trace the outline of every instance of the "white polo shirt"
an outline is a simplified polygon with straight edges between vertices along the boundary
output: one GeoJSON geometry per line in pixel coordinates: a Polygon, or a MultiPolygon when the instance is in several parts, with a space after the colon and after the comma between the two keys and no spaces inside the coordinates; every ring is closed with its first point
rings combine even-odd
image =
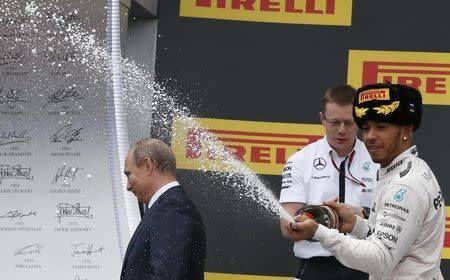
{"type": "MultiPolygon", "coordinates": [[[[286,161],[282,176],[282,184],[280,196],[280,203],[295,202],[309,204],[322,204],[323,201],[334,199],[339,197],[339,180],[340,174],[338,169],[342,161],[346,159],[345,168],[345,203],[359,207],[370,207],[376,181],[376,175],[379,165],[372,162],[370,155],[362,142],[357,138],[353,151],[346,157],[340,158],[337,154],[331,147],[325,137],[317,141],[308,145],[294,154],[286,161]],[[360,183],[365,184],[364,188],[360,183]]],[[[294,243],[294,255],[300,258],[310,258],[316,256],[331,256],[332,254],[324,249],[319,242],[300,241],[294,243]]]]}

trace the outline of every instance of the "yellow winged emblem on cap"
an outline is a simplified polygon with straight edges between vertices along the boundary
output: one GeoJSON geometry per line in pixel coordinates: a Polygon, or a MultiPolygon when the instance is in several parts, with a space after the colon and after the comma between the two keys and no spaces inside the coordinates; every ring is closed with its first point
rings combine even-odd
{"type": "Polygon", "coordinates": [[[360,108],[356,106],[354,107],[355,113],[355,115],[359,118],[363,117],[366,113],[368,110],[368,108],[360,108]]]}
{"type": "Polygon", "coordinates": [[[399,106],[400,101],[395,101],[388,105],[383,105],[379,107],[374,107],[373,109],[378,112],[376,113],[379,114],[387,115],[395,111],[399,106]]]}

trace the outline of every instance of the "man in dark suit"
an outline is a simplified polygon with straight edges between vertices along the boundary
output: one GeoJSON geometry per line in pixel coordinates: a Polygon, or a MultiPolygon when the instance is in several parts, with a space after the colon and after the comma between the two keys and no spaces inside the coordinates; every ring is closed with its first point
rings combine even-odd
{"type": "Polygon", "coordinates": [[[129,151],[125,163],[125,173],[128,179],[127,190],[134,193],[139,202],[148,204],[148,208],[130,241],[124,259],[120,280],[166,280],[193,280],[204,279],[204,269],[206,246],[204,227],[201,217],[195,205],[188,199],[184,190],[176,180],[176,164],[174,155],[169,146],[159,140],[149,138],[138,141],[129,151]]]}

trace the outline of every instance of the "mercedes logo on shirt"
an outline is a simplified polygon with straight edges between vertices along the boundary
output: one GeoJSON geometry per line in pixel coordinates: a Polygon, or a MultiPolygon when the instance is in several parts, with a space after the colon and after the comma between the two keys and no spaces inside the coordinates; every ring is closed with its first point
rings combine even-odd
{"type": "Polygon", "coordinates": [[[326,166],[326,160],[322,158],[319,157],[319,158],[314,159],[313,164],[313,165],[316,169],[321,170],[325,168],[326,166]]]}

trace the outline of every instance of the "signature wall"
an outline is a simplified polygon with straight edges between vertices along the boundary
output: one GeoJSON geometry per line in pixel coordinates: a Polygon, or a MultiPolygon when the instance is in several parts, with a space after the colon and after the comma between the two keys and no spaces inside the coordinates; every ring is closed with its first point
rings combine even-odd
{"type": "Polygon", "coordinates": [[[128,226],[123,205],[123,197],[114,192],[110,161],[114,156],[109,149],[107,119],[107,97],[109,80],[105,79],[102,56],[107,35],[107,16],[104,1],[71,1],[65,4],[43,1],[5,1],[0,4],[0,268],[0,279],[70,279],[81,280],[118,279],[125,247],[120,241],[129,239],[128,226]]]}

